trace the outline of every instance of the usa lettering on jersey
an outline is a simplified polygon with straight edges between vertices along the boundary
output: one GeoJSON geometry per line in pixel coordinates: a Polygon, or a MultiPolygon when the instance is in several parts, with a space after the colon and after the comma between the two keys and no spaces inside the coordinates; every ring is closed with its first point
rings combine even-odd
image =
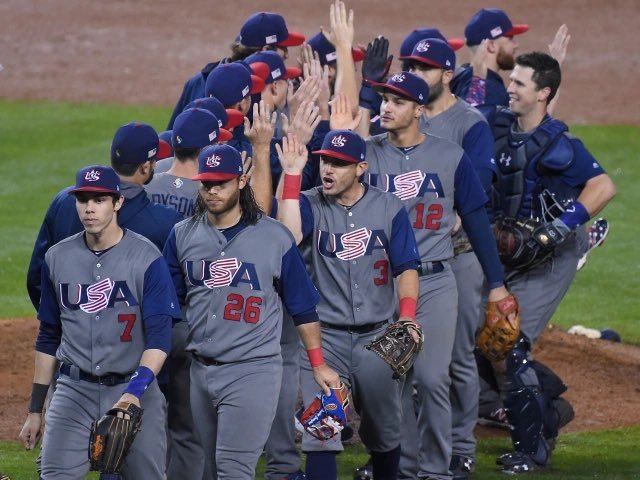
{"type": "Polygon", "coordinates": [[[87,313],[95,313],[107,308],[113,308],[117,302],[123,302],[128,306],[137,306],[138,303],[135,297],[124,280],[116,281],[107,278],[93,284],[76,284],[74,289],[76,293],[74,297],[70,299],[69,295],[71,288],[69,283],[59,283],[59,289],[60,304],[64,309],[73,310],[81,310],[87,313]]]}
{"type": "Polygon", "coordinates": [[[433,173],[423,172],[419,170],[414,170],[400,174],[385,174],[387,175],[373,174],[369,174],[369,183],[374,186],[387,192],[394,193],[400,200],[407,200],[411,198],[421,197],[427,194],[432,194],[437,198],[445,198],[444,189],[437,173],[433,173]],[[385,177],[385,181],[381,178],[385,177]]]}
{"type": "Polygon", "coordinates": [[[246,284],[251,290],[261,290],[257,272],[254,263],[243,262],[236,258],[229,259],[190,261],[185,261],[184,268],[186,280],[193,286],[204,286],[210,289],[228,287],[236,287],[242,284],[246,284]]]}
{"type": "Polygon", "coordinates": [[[348,233],[332,233],[319,230],[317,244],[318,251],[322,256],[332,258],[338,258],[346,261],[367,255],[371,255],[374,250],[379,249],[386,251],[389,243],[384,230],[371,230],[363,227],[348,233]]]}

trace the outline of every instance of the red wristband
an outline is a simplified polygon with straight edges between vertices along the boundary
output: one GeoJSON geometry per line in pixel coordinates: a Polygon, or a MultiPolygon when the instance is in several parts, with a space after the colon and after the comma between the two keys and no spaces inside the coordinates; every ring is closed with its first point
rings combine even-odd
{"type": "Polygon", "coordinates": [[[416,319],[417,300],[409,297],[402,297],[399,302],[399,317],[408,317],[414,320],[416,319]]]}
{"type": "Polygon", "coordinates": [[[284,179],[282,195],[282,200],[299,200],[299,197],[301,185],[301,175],[293,175],[285,174],[284,179]]]}
{"type": "Polygon", "coordinates": [[[312,368],[314,368],[322,365],[325,363],[321,347],[312,348],[307,350],[308,358],[312,368]]]}

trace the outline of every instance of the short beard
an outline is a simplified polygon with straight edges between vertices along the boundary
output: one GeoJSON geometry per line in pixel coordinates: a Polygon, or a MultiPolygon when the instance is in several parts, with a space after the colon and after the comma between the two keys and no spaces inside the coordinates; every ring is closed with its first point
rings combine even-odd
{"type": "Polygon", "coordinates": [[[513,56],[514,55],[506,54],[501,48],[498,53],[496,61],[499,69],[507,71],[513,70],[515,66],[515,60],[513,56]]]}
{"type": "Polygon", "coordinates": [[[148,185],[153,179],[155,171],[155,167],[152,167],[148,178],[144,183],[144,185],[148,185]]]}
{"type": "Polygon", "coordinates": [[[439,99],[442,95],[444,91],[442,77],[441,80],[437,83],[431,87],[429,89],[429,94],[427,103],[430,104],[439,99]]]}

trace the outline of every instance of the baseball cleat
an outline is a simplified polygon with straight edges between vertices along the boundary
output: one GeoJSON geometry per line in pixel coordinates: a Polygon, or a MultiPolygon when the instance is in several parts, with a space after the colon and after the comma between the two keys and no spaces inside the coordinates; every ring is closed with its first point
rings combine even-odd
{"type": "Polygon", "coordinates": [[[356,469],[353,476],[353,480],[373,480],[373,473],[371,460],[370,456],[366,464],[356,469]]]}
{"type": "Polygon", "coordinates": [[[299,471],[292,473],[288,474],[283,480],[306,480],[306,476],[303,472],[299,470],[299,471]]]}
{"type": "Polygon", "coordinates": [[[587,230],[588,236],[588,246],[586,251],[579,260],[577,268],[578,271],[583,268],[587,260],[588,254],[595,248],[601,245],[604,241],[609,231],[609,224],[607,220],[603,218],[597,218],[587,230]]]}
{"type": "Polygon", "coordinates": [[[475,462],[472,458],[461,455],[453,454],[451,460],[449,469],[453,474],[453,480],[467,480],[470,476],[474,470],[475,462]]]}
{"type": "Polygon", "coordinates": [[[478,424],[484,426],[499,428],[510,430],[512,429],[512,425],[508,421],[506,410],[503,406],[486,416],[479,417],[477,421],[478,424]]]}
{"type": "Polygon", "coordinates": [[[541,465],[537,463],[527,454],[519,452],[511,452],[498,457],[496,463],[502,466],[502,473],[510,475],[516,475],[544,469],[545,465],[541,465]]]}

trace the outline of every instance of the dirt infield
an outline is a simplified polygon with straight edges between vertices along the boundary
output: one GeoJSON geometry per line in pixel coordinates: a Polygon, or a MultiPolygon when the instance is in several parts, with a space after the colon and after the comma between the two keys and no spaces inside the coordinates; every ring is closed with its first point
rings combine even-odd
{"type": "MultiPolygon", "coordinates": [[[[637,373],[640,363],[640,348],[632,346],[570,335],[557,328],[551,328],[546,331],[534,352],[536,357],[552,368],[562,377],[570,388],[565,396],[575,408],[576,418],[564,431],[583,431],[640,424],[640,378],[637,373]]],[[[0,336],[3,340],[0,356],[0,440],[16,439],[25,417],[33,370],[33,348],[38,322],[33,319],[0,320],[0,336]]],[[[493,429],[478,430],[480,436],[494,435],[499,432],[493,429]]]]}
{"type": "MultiPolygon", "coordinates": [[[[215,2],[211,0],[192,0],[183,3],[165,0],[122,0],[100,1],[72,0],[7,0],[0,3],[0,65],[0,98],[15,99],[174,105],[184,81],[206,63],[228,54],[228,46],[246,17],[255,10],[283,12],[290,28],[311,35],[328,22],[328,1],[215,2]]],[[[514,23],[529,23],[531,31],[519,37],[521,51],[545,49],[559,25],[567,22],[572,38],[563,71],[563,90],[557,117],[572,123],[640,124],[640,111],[627,99],[636,98],[635,78],[640,78],[640,57],[636,49],[640,32],[636,27],[640,12],[640,1],[630,0],[574,0],[570,2],[553,0],[522,0],[516,3],[501,0],[488,3],[508,10],[514,23]]],[[[640,424],[640,348],[571,336],[557,329],[549,329],[536,348],[536,355],[560,374],[571,388],[566,396],[575,406],[577,418],[566,430],[578,431],[640,424]]],[[[356,13],[356,40],[364,44],[379,33],[389,37],[394,52],[410,29],[436,25],[449,37],[462,36],[464,26],[473,13],[487,3],[475,1],[453,2],[447,0],[413,1],[352,0],[347,3],[356,13]]],[[[34,319],[0,320],[0,439],[15,439],[25,415],[33,367],[33,347],[37,323],[34,319]]],[[[466,50],[461,51],[458,62],[466,60],[466,50]]]]}
{"type": "MultiPolygon", "coordinates": [[[[209,0],[192,0],[182,3],[166,0],[114,0],[105,2],[80,0],[7,0],[0,3],[0,62],[5,68],[0,74],[0,98],[37,99],[174,105],[185,80],[207,63],[228,54],[228,46],[249,14],[261,10],[280,12],[285,16],[290,29],[313,35],[322,25],[328,26],[328,1],[303,0],[292,2],[282,0],[225,2],[209,0]]],[[[568,24],[572,37],[563,71],[562,99],[556,116],[571,123],[613,123],[640,124],[640,109],[634,108],[629,100],[637,96],[634,78],[640,78],[640,56],[637,52],[640,3],[636,0],[577,0],[560,2],[556,0],[478,1],[453,2],[446,0],[414,1],[351,0],[346,4],[355,11],[356,41],[365,44],[380,33],[390,38],[392,51],[396,51],[405,35],[413,28],[438,26],[446,36],[462,37],[465,24],[476,10],[485,6],[496,6],[507,9],[514,23],[528,23],[531,31],[518,37],[521,52],[546,48],[561,22],[568,24]]],[[[458,62],[467,61],[467,49],[459,51],[458,62]]]]}

